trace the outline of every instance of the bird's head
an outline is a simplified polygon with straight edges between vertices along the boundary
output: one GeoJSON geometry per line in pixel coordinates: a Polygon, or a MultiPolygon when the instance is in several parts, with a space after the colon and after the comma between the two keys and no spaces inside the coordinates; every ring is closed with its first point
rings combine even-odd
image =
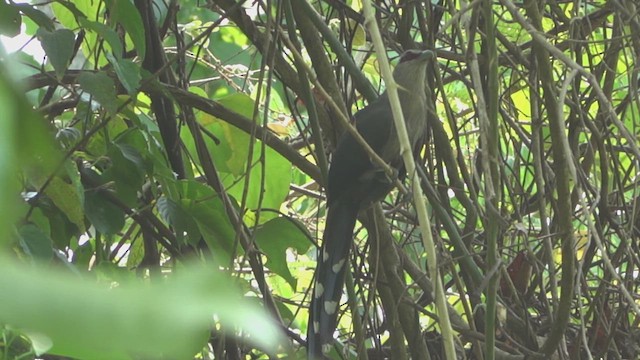
{"type": "Polygon", "coordinates": [[[408,50],[403,53],[393,73],[394,79],[399,86],[411,92],[424,87],[427,62],[435,56],[434,52],[427,50],[408,50]]]}
{"type": "Polygon", "coordinates": [[[423,63],[435,56],[434,53],[428,50],[417,50],[413,49],[404,52],[400,57],[399,65],[404,64],[410,65],[411,64],[423,63]]]}

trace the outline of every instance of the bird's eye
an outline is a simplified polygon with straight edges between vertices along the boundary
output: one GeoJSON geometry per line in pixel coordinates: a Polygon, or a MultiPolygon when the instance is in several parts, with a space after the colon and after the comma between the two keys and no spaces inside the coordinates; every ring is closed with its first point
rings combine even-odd
{"type": "Polygon", "coordinates": [[[399,63],[407,62],[418,58],[421,54],[421,52],[420,51],[410,50],[402,54],[400,59],[399,63]]]}

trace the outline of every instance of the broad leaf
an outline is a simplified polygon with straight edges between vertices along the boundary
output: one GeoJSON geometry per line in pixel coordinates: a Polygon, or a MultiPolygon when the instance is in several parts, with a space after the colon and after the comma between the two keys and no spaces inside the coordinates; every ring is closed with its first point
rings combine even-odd
{"type": "Polygon", "coordinates": [[[94,99],[108,111],[112,115],[117,112],[118,106],[116,99],[116,95],[115,86],[112,79],[104,73],[88,73],[84,72],[78,78],[78,82],[85,91],[92,95],[94,99]]]}
{"type": "Polygon", "coordinates": [[[140,281],[114,287],[100,284],[54,270],[32,271],[2,259],[0,267],[0,318],[2,322],[38,333],[48,339],[52,345],[50,353],[88,360],[95,359],[119,359],[152,358],[183,359],[192,358],[205,344],[209,337],[209,329],[214,323],[214,317],[227,327],[241,329],[247,340],[267,349],[274,350],[279,340],[279,331],[260,307],[255,303],[240,296],[229,281],[218,272],[201,268],[190,268],[166,281],[153,285],[140,281]]]}
{"type": "Polygon", "coordinates": [[[121,59],[117,57],[107,53],[107,58],[113,67],[120,82],[124,86],[128,93],[128,94],[133,95],[137,92],[140,85],[141,78],[140,69],[139,65],[128,59],[121,59]]]}
{"type": "Polygon", "coordinates": [[[8,4],[4,2],[0,2],[0,34],[9,37],[13,37],[19,34],[22,21],[20,14],[17,7],[13,4],[8,4]]]}
{"type": "Polygon", "coordinates": [[[85,208],[86,216],[99,233],[110,235],[115,234],[121,230],[124,225],[124,213],[120,208],[111,202],[105,194],[103,194],[101,190],[92,190],[86,192],[85,199],[85,208]]]}
{"type": "Polygon", "coordinates": [[[55,29],[54,22],[43,12],[39,10],[28,4],[15,4],[14,6],[21,12],[37,24],[40,28],[44,28],[48,31],[52,31],[55,29]]]}
{"type": "Polygon", "coordinates": [[[108,5],[114,20],[122,25],[131,38],[139,58],[144,59],[145,57],[146,45],[145,36],[142,19],[137,9],[130,0],[110,0],[106,2],[108,5]]]}
{"type": "Polygon", "coordinates": [[[86,28],[95,32],[106,41],[111,48],[113,54],[119,61],[122,57],[124,50],[120,38],[114,30],[107,26],[101,23],[93,21],[88,20],[85,18],[80,18],[80,25],[86,28]]]}
{"type": "Polygon", "coordinates": [[[52,239],[37,226],[33,224],[25,224],[19,228],[20,243],[24,251],[34,259],[47,261],[52,259],[53,256],[52,239]]]}
{"type": "Polygon", "coordinates": [[[37,35],[48,58],[55,71],[56,75],[59,79],[63,76],[67,69],[72,57],[75,40],[75,35],[71,30],[63,29],[55,30],[51,32],[43,28],[38,30],[37,35]]]}
{"type": "Polygon", "coordinates": [[[303,230],[305,225],[295,222],[295,220],[283,217],[279,217],[271,220],[258,228],[255,233],[255,237],[261,251],[267,255],[267,259],[266,266],[274,272],[284,278],[294,290],[296,289],[297,281],[292,275],[288,266],[287,250],[291,248],[295,249],[299,255],[307,252],[311,245],[308,234],[303,230]]]}

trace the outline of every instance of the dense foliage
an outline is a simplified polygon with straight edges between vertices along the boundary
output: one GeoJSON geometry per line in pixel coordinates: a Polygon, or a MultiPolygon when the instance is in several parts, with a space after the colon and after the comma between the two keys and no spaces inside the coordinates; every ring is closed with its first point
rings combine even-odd
{"type": "MultiPolygon", "coordinates": [[[[322,189],[331,153],[344,126],[337,118],[348,117],[384,90],[359,0],[55,1],[34,5],[0,0],[0,32],[4,44],[18,44],[12,51],[0,50],[0,199],[0,353],[2,358],[163,359],[303,357],[310,289],[326,208],[322,189]]],[[[429,131],[417,154],[439,263],[428,264],[414,207],[403,192],[395,190],[381,205],[386,221],[372,221],[373,209],[361,215],[333,353],[333,358],[565,358],[637,358],[640,354],[640,272],[638,178],[640,14],[634,0],[491,2],[375,0],[376,17],[390,58],[411,48],[430,49],[437,54],[428,71],[429,131]],[[432,300],[439,290],[448,299],[448,314],[437,311],[432,300]],[[449,318],[454,333],[449,333],[442,317],[449,318]],[[444,288],[435,287],[433,275],[441,278],[444,288]],[[455,354],[444,350],[454,343],[455,354]]]]}

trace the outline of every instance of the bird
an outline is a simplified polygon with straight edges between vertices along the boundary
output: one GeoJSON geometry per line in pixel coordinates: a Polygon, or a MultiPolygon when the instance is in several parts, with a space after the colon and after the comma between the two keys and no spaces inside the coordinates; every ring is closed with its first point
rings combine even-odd
{"type": "MultiPolygon", "coordinates": [[[[393,188],[395,179],[390,179],[383,169],[372,162],[364,149],[349,132],[345,132],[339,139],[329,167],[326,192],[327,200],[327,213],[322,245],[318,256],[309,314],[307,337],[307,355],[310,360],[326,359],[331,347],[337,323],[338,310],[347,271],[349,254],[353,241],[353,233],[358,213],[385,197],[393,188]]],[[[434,56],[432,51],[407,50],[403,53],[393,73],[393,77],[398,86],[398,92],[412,150],[426,130],[427,112],[425,85],[426,72],[428,60],[434,56]]],[[[388,164],[394,169],[394,174],[401,180],[405,177],[405,171],[388,95],[386,90],[375,100],[354,114],[356,129],[373,150],[388,164]]]]}

